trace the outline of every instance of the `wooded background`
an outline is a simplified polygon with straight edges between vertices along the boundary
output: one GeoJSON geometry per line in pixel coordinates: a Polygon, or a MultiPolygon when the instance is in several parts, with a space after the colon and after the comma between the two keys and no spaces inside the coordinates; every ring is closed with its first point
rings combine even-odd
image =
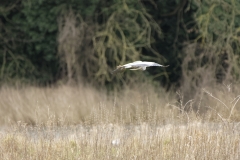
{"type": "Polygon", "coordinates": [[[167,90],[181,87],[188,91],[216,83],[234,83],[239,81],[240,29],[240,0],[116,0],[11,0],[0,0],[0,84],[18,81],[22,83],[34,83],[40,85],[45,85],[63,83],[87,83],[97,87],[106,87],[110,89],[118,88],[119,86],[148,81],[154,84],[164,86],[167,90]],[[112,77],[111,72],[117,65],[131,62],[136,60],[154,61],[164,65],[171,65],[167,68],[152,68],[144,72],[127,72],[112,77]]]}

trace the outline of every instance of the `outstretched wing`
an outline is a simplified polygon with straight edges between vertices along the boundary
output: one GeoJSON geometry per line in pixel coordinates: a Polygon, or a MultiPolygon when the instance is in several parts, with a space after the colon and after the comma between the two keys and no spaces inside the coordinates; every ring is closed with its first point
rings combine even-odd
{"type": "Polygon", "coordinates": [[[135,67],[149,67],[154,66],[163,67],[167,67],[170,65],[166,66],[153,62],[139,61],[137,61],[130,64],[132,65],[130,66],[135,67]]]}
{"type": "Polygon", "coordinates": [[[123,71],[126,69],[135,70],[146,70],[146,67],[156,66],[161,67],[167,67],[170,65],[165,66],[154,62],[138,61],[134,61],[136,62],[129,63],[121,66],[117,66],[117,68],[111,72],[113,73],[111,74],[115,74],[123,71]]]}
{"type": "Polygon", "coordinates": [[[164,67],[168,67],[170,65],[165,66],[154,62],[149,62],[149,66],[155,66],[164,67]]]}

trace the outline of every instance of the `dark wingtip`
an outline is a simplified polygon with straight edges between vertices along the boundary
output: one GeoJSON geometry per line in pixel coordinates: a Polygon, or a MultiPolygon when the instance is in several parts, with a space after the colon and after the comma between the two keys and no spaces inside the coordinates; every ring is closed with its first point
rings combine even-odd
{"type": "Polygon", "coordinates": [[[171,65],[166,65],[168,66],[161,66],[164,67],[169,67],[171,65]]]}

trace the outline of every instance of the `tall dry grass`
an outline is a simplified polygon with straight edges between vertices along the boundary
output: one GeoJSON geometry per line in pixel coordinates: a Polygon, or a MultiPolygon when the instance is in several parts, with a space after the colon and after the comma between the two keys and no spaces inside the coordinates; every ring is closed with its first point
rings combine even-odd
{"type": "Polygon", "coordinates": [[[175,100],[173,99],[169,93],[165,93],[163,89],[159,89],[157,94],[152,86],[144,84],[140,87],[126,88],[121,92],[108,93],[105,90],[99,91],[90,87],[81,85],[77,86],[70,86],[64,85],[56,87],[49,87],[45,88],[29,86],[13,87],[3,86],[0,91],[0,110],[1,108],[0,117],[0,124],[9,124],[20,121],[30,124],[46,123],[50,119],[54,119],[57,123],[66,124],[93,123],[102,121],[111,123],[118,122],[131,122],[141,118],[150,119],[154,115],[156,120],[163,118],[165,113],[168,109],[167,103],[175,100]],[[149,114],[155,114],[150,116],[149,114]]]}
{"type": "Polygon", "coordinates": [[[0,90],[0,121],[1,125],[0,132],[0,159],[94,159],[231,159],[235,160],[240,158],[239,113],[239,97],[236,90],[231,89],[232,86],[221,86],[215,89],[208,88],[202,89],[201,101],[190,100],[183,104],[184,95],[180,92],[176,93],[167,93],[162,89],[157,89],[145,84],[130,88],[125,88],[122,92],[110,93],[104,91],[97,91],[90,87],[81,85],[77,86],[67,86],[49,87],[45,88],[25,86],[15,87],[2,86],[0,90]],[[195,103],[200,107],[196,110],[192,107],[195,103]]]}
{"type": "Polygon", "coordinates": [[[97,159],[101,160],[112,159],[172,159],[181,160],[204,159],[214,159],[225,160],[227,159],[236,160],[240,158],[240,146],[239,126],[232,124],[210,124],[190,123],[186,125],[175,125],[153,126],[145,123],[139,125],[129,126],[125,126],[113,124],[108,124],[96,125],[92,127],[87,127],[77,126],[73,127],[56,129],[48,128],[43,129],[35,128],[26,128],[26,126],[18,126],[17,131],[5,132],[0,134],[0,142],[1,146],[0,157],[2,159],[42,159],[46,160],[59,159],[97,159]]]}

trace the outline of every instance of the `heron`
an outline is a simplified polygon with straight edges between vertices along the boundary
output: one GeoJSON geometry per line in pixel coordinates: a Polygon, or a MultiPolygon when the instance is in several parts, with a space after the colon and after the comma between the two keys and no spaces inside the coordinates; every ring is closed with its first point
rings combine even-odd
{"type": "Polygon", "coordinates": [[[136,70],[144,70],[142,71],[146,70],[147,67],[157,66],[158,67],[167,67],[170,65],[165,66],[154,62],[140,61],[137,61],[123,65],[116,66],[118,67],[116,69],[112,71],[112,74],[119,73],[117,72],[124,71],[125,69],[136,70]]]}

